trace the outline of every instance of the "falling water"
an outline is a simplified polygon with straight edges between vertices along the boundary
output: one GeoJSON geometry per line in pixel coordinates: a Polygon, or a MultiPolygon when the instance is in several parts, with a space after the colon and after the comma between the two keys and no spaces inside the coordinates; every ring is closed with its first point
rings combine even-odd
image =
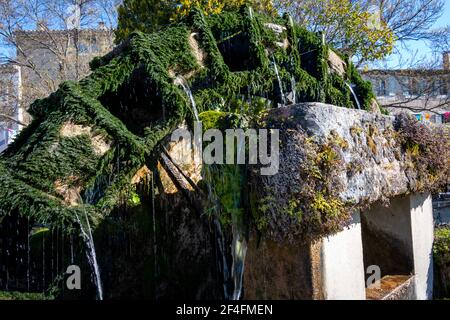
{"type": "Polygon", "coordinates": [[[30,250],[30,219],[28,216],[27,221],[27,233],[28,231],[27,240],[27,291],[30,292],[30,250]]]}
{"type": "Polygon", "coordinates": [[[54,278],[54,230],[51,230],[51,276],[53,280],[54,278]]]}
{"type": "Polygon", "coordinates": [[[245,261],[247,250],[247,242],[245,238],[241,229],[240,222],[233,222],[233,234],[232,255],[233,259],[232,272],[231,276],[233,280],[234,290],[232,296],[232,300],[240,300],[241,296],[243,284],[243,277],[244,271],[245,261]]]}
{"type": "Polygon", "coordinates": [[[279,83],[280,91],[282,99],[283,105],[286,105],[286,98],[284,94],[282,82],[279,72],[278,67],[276,63],[274,56],[273,59],[273,63],[275,72],[279,83]]]}
{"type": "Polygon", "coordinates": [[[71,260],[71,264],[74,264],[74,250],[73,237],[71,233],[70,238],[70,244],[71,260]]]}
{"type": "Polygon", "coordinates": [[[194,115],[196,121],[199,122],[199,117],[197,109],[195,100],[191,90],[187,82],[182,76],[178,76],[175,81],[175,84],[181,86],[189,98],[191,103],[191,105],[194,115]]]}
{"type": "MultiPolygon", "coordinates": [[[[64,239],[65,231],[63,226],[62,230],[61,245],[61,265],[64,266],[65,264],[65,259],[64,261],[65,256],[64,243],[64,239]]],[[[62,288],[63,294],[65,290],[64,281],[62,281],[62,288]]]]}
{"type": "MultiPolygon", "coordinates": [[[[225,239],[219,219],[218,214],[215,209],[217,208],[218,204],[216,203],[212,206],[213,212],[211,216],[212,220],[212,226],[215,237],[216,249],[216,259],[217,267],[223,278],[223,289],[225,301],[230,299],[230,295],[228,287],[230,277],[225,247],[225,239]]],[[[202,169],[205,170],[205,181],[207,186],[208,194],[208,198],[213,202],[218,202],[211,179],[212,171],[211,173],[212,168],[207,166],[202,169]]]]}
{"type": "Polygon", "coordinates": [[[358,98],[353,88],[353,85],[346,82],[346,84],[349,88],[353,96],[359,110],[361,110],[361,106],[358,98]]]}
{"type": "Polygon", "coordinates": [[[103,300],[103,291],[100,274],[99,265],[98,267],[96,252],[92,232],[88,217],[85,211],[85,218],[88,231],[87,234],[77,214],[76,215],[77,220],[80,226],[81,232],[88,249],[86,253],[88,261],[94,272],[95,282],[97,290],[98,300],[103,300]]]}
{"type": "Polygon", "coordinates": [[[46,268],[45,259],[45,235],[42,235],[42,291],[44,294],[45,290],[45,266],[46,268]]]}
{"type": "Polygon", "coordinates": [[[292,94],[293,96],[292,100],[293,104],[296,104],[296,81],[294,76],[292,76],[291,79],[292,94]]]}
{"type": "MultiPolygon", "coordinates": [[[[232,215],[232,230],[233,234],[232,251],[232,256],[233,260],[231,277],[233,281],[233,292],[231,296],[231,300],[239,300],[241,296],[243,284],[243,278],[246,254],[247,252],[247,243],[244,234],[243,228],[244,222],[242,216],[232,215]]],[[[244,142],[240,141],[237,151],[239,157],[241,152],[245,152],[244,147],[244,142]]],[[[235,201],[235,207],[238,208],[240,207],[240,201],[235,201]]],[[[238,175],[240,169],[237,165],[236,170],[238,175]]]]}
{"type": "Polygon", "coordinates": [[[249,13],[249,17],[252,21],[254,17],[254,15],[252,7],[249,7],[248,9],[249,13]]]}
{"type": "Polygon", "coordinates": [[[225,247],[225,238],[222,229],[221,224],[217,216],[213,215],[213,223],[215,230],[216,238],[216,242],[218,246],[219,253],[218,254],[221,258],[219,265],[219,270],[222,271],[223,278],[223,282],[224,296],[226,300],[230,300],[229,288],[228,290],[229,278],[229,271],[225,247]]]}
{"type": "Polygon", "coordinates": [[[155,196],[155,188],[154,177],[154,173],[152,172],[151,180],[151,184],[152,208],[152,216],[153,224],[152,222],[153,232],[153,245],[154,265],[154,278],[156,281],[157,275],[157,249],[156,226],[156,217],[155,196]]]}
{"type": "MultiPolygon", "coordinates": [[[[59,242],[60,232],[58,226],[56,229],[56,268],[58,271],[58,272],[60,271],[59,264],[59,242]]],[[[62,284],[63,289],[64,288],[64,284],[62,284]]]]}

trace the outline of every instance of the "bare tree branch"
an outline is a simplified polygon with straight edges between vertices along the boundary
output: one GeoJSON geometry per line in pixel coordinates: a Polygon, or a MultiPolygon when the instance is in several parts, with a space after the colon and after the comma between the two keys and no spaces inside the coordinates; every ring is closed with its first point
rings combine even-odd
{"type": "MultiPolygon", "coordinates": [[[[89,61],[96,55],[102,55],[111,49],[113,42],[113,29],[116,25],[117,19],[116,7],[120,0],[0,0],[0,50],[0,62],[20,66],[22,70],[22,98],[21,105],[26,108],[36,99],[45,97],[56,90],[61,82],[68,80],[79,80],[90,72],[88,65],[89,61]],[[105,38],[110,39],[110,44],[102,51],[91,50],[92,39],[98,36],[92,36],[90,29],[96,29],[99,22],[103,22],[106,27],[102,31],[105,38]]],[[[7,110],[0,110],[7,115],[15,114],[7,110]]]]}

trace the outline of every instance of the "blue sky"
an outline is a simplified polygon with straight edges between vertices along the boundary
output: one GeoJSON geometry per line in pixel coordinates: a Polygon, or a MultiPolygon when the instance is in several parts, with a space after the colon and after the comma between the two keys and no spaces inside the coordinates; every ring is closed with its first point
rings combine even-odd
{"type": "MultiPolygon", "coordinates": [[[[408,60],[411,60],[412,57],[419,58],[432,59],[433,53],[429,46],[430,45],[423,41],[411,41],[407,43],[407,48],[400,48],[400,55],[401,55],[408,60]]],[[[436,22],[434,27],[438,28],[440,27],[444,27],[450,24],[450,0],[445,0],[445,11],[439,20],[436,22]]],[[[392,68],[396,68],[399,64],[400,59],[398,55],[393,55],[381,63],[386,63],[388,67],[392,68]]],[[[437,58],[441,58],[440,56],[437,58]]]]}

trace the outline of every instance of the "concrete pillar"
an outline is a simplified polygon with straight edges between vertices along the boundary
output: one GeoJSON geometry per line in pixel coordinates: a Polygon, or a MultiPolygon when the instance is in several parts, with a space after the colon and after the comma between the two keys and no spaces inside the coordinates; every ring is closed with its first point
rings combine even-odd
{"type": "Polygon", "coordinates": [[[416,294],[416,299],[421,300],[429,300],[433,298],[433,254],[434,230],[432,199],[430,194],[417,194],[410,197],[411,219],[412,241],[413,246],[414,266],[416,294]]]}
{"type": "Polygon", "coordinates": [[[323,240],[322,251],[322,270],[324,298],[328,300],[366,300],[365,285],[365,276],[363,258],[363,248],[361,234],[361,222],[359,212],[353,215],[353,222],[347,229],[335,235],[328,237],[323,240]]]}

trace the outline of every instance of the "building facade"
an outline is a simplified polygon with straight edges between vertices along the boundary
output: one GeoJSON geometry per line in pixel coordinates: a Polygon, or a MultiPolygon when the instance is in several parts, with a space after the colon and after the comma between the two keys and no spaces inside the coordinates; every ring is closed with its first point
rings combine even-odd
{"type": "Polygon", "coordinates": [[[4,151],[17,134],[22,129],[23,117],[23,109],[20,104],[22,92],[21,91],[21,70],[19,67],[9,64],[4,65],[0,65],[0,153],[4,151]]]}
{"type": "Polygon", "coordinates": [[[16,58],[17,65],[10,64],[0,65],[0,152],[3,152],[23,126],[31,123],[31,118],[26,111],[30,104],[37,99],[43,98],[56,91],[61,83],[68,80],[78,81],[90,73],[89,63],[93,58],[104,55],[112,49],[114,44],[114,32],[100,24],[98,29],[49,30],[44,26],[39,26],[38,30],[26,31],[17,31],[15,35],[17,51],[16,58]]]}
{"type": "Polygon", "coordinates": [[[90,73],[89,62],[95,57],[104,55],[113,48],[114,39],[112,30],[107,29],[103,27],[99,29],[77,29],[57,31],[41,27],[39,30],[29,31],[20,31],[15,33],[15,37],[17,42],[17,59],[20,64],[24,66],[22,72],[23,104],[28,106],[37,99],[46,97],[51,93],[56,91],[61,82],[69,80],[78,81],[90,73]]]}
{"type": "Polygon", "coordinates": [[[379,103],[386,108],[393,114],[395,114],[406,111],[415,115],[419,121],[438,123],[450,123],[450,52],[443,53],[443,68],[432,70],[372,70],[362,73],[365,79],[371,81],[379,103]]]}

